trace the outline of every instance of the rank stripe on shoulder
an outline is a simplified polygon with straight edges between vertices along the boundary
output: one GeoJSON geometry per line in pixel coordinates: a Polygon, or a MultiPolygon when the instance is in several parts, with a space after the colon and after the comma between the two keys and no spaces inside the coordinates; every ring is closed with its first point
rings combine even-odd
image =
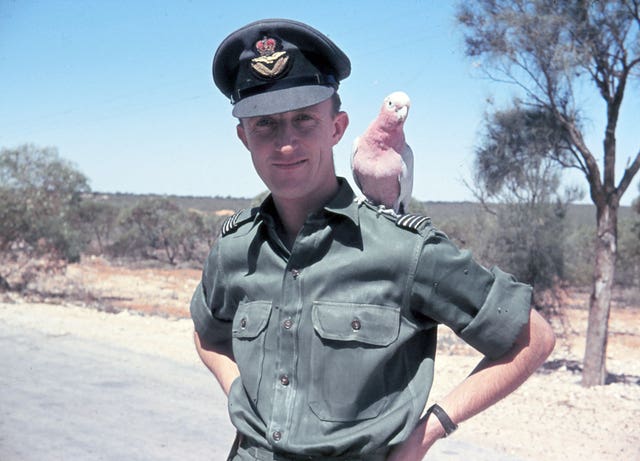
{"type": "Polygon", "coordinates": [[[402,227],[414,230],[418,230],[426,224],[430,224],[430,218],[422,215],[414,214],[406,214],[401,216],[397,219],[396,224],[400,227],[402,227]]]}
{"type": "Polygon", "coordinates": [[[224,236],[235,231],[237,229],[243,224],[250,221],[254,218],[255,215],[254,210],[243,209],[225,219],[221,227],[221,235],[224,236]]]}
{"type": "Polygon", "coordinates": [[[223,236],[227,234],[235,228],[240,213],[236,213],[226,218],[222,225],[221,230],[223,236]]]}

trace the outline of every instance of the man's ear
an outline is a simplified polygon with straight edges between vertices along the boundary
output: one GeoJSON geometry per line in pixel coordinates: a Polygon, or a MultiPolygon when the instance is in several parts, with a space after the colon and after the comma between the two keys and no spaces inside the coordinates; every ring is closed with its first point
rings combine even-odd
{"type": "Polygon", "coordinates": [[[334,125],[333,144],[334,146],[340,141],[344,134],[349,124],[349,118],[347,112],[339,111],[334,118],[334,125]]]}
{"type": "Polygon", "coordinates": [[[237,136],[242,142],[245,147],[245,148],[249,149],[245,131],[242,121],[239,121],[236,127],[236,130],[237,136]]]}

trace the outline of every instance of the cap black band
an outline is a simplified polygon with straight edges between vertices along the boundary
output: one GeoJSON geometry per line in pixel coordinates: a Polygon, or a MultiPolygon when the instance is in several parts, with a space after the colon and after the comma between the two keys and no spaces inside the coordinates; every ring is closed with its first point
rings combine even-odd
{"type": "Polygon", "coordinates": [[[298,86],[313,85],[327,85],[332,86],[337,89],[338,83],[333,75],[324,75],[316,74],[312,76],[290,77],[271,82],[264,83],[264,84],[236,90],[230,97],[233,104],[247,97],[262,93],[266,91],[270,91],[289,88],[298,86]]]}

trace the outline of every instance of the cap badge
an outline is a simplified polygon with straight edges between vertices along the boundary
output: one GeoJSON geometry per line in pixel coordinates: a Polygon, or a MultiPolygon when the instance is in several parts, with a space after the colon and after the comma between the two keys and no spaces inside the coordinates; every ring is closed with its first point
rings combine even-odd
{"type": "Polygon", "coordinates": [[[289,57],[286,51],[276,51],[277,41],[273,38],[266,37],[256,42],[255,49],[259,55],[251,60],[251,68],[260,76],[266,78],[277,78],[283,74],[287,69],[289,61],[289,57]]]}

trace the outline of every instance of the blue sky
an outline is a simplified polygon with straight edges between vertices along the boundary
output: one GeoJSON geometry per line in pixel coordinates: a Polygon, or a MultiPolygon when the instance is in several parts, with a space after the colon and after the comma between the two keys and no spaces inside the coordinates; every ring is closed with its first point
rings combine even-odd
{"type": "MultiPolygon", "coordinates": [[[[0,0],[0,147],[14,147],[25,143],[57,147],[61,156],[75,164],[89,178],[93,191],[252,197],[266,190],[252,168],[249,155],[235,136],[235,121],[231,116],[231,104],[215,89],[210,72],[213,53],[221,40],[238,27],[262,17],[284,17],[305,21],[330,36],[351,58],[353,74],[340,85],[344,109],[350,114],[351,124],[342,142],[334,149],[337,173],[350,177],[349,162],[351,143],[377,114],[382,98],[394,90],[404,90],[412,98],[412,108],[405,126],[406,135],[416,157],[414,196],[421,200],[451,201],[474,200],[461,181],[469,176],[483,116],[489,100],[508,100],[510,88],[482,79],[464,53],[462,31],[454,24],[454,1],[327,1],[319,3],[296,1],[126,1],[0,0]]],[[[639,108],[636,97],[631,108],[624,112],[619,131],[619,172],[627,158],[640,147],[637,131],[639,108]]],[[[601,125],[594,119],[592,150],[601,153],[601,125]]],[[[622,202],[628,205],[638,194],[637,177],[622,202]]],[[[576,174],[568,180],[586,189],[586,182],[576,174]]],[[[637,84],[628,90],[638,92],[637,84]]]]}

